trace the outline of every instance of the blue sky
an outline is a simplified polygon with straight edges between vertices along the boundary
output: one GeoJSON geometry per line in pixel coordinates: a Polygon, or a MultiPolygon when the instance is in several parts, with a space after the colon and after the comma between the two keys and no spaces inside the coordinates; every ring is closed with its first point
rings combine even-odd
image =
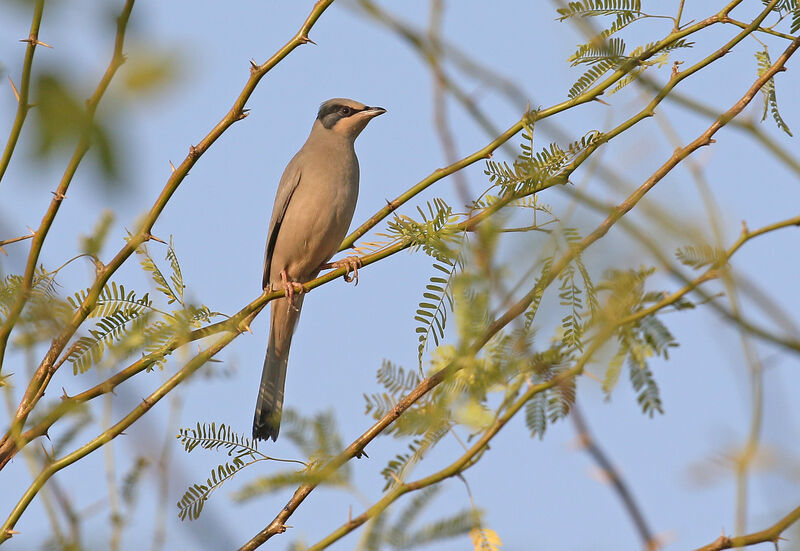
{"type": "MultiPolygon", "coordinates": [[[[301,46],[264,78],[248,104],[251,116],[230,128],[193,168],[152,231],[161,238],[173,237],[190,295],[219,312],[233,313],[259,295],[266,230],[276,187],[284,166],[306,138],[320,102],[331,97],[348,97],[389,110],[366,128],[356,145],[361,167],[361,188],[354,227],[391,199],[446,162],[433,127],[431,72],[403,41],[337,1],[310,32],[317,45],[301,46]]],[[[125,232],[152,203],[175,163],[224,115],[246,80],[251,56],[261,63],[297,31],[312,2],[140,3],[135,6],[125,49],[131,66],[149,59],[167,60],[174,79],[162,89],[144,91],[125,88],[123,67],[100,112],[117,131],[122,181],[110,186],[91,157],[81,166],[41,255],[50,268],[76,254],[79,234],[89,234],[104,207],[117,213],[105,256],[117,251],[125,232]]],[[[745,440],[750,414],[747,370],[736,332],[707,307],[663,317],[681,344],[667,360],[652,361],[666,413],[652,419],[641,414],[625,380],[607,402],[598,383],[584,376],[578,396],[591,428],[631,487],[652,527],[674,550],[698,546],[733,528],[734,488],[730,471],[716,469],[713,483],[697,484],[692,466],[714,464],[745,440]]],[[[361,394],[379,391],[374,374],[384,358],[413,369],[417,363],[414,311],[432,269],[424,254],[403,252],[362,271],[358,288],[336,280],[307,296],[290,360],[285,403],[306,415],[332,410],[347,443],[370,425],[361,394]]],[[[571,422],[553,425],[543,440],[531,439],[521,417],[502,430],[484,459],[465,474],[476,503],[486,511],[485,525],[499,533],[506,549],[637,549],[637,537],[615,494],[595,476],[593,463],[576,446],[571,422]]],[[[555,21],[555,7],[547,2],[498,2],[491,6],[472,0],[447,3],[443,36],[473,57],[516,82],[535,107],[559,103],[580,73],[565,61],[581,38],[568,24],[555,21]]],[[[799,179],[742,132],[728,128],[716,135],[717,143],[694,154],[724,214],[725,244],[737,237],[742,219],[752,228],[797,215],[799,179]]],[[[174,505],[189,483],[203,481],[223,456],[196,451],[188,456],[174,443],[166,513],[167,549],[226,549],[242,544],[271,520],[291,495],[289,489],[241,506],[229,500],[230,493],[274,466],[262,463],[215,492],[197,523],[180,523],[174,505]]],[[[798,405],[791,395],[799,382],[797,357],[760,343],[756,349],[766,366],[763,439],[766,467],[752,478],[748,527],[762,529],[798,505],[798,405]]],[[[196,377],[182,390],[179,427],[205,421],[225,422],[248,434],[266,340],[267,313],[219,356],[225,377],[196,377]]],[[[107,20],[122,2],[101,8],[86,0],[71,0],[46,7],[40,38],[55,48],[37,50],[35,68],[64,72],[87,96],[107,63],[114,31],[107,20]]],[[[362,500],[335,490],[319,490],[291,517],[292,530],[269,544],[284,549],[292,539],[315,542],[380,497],[382,467],[405,446],[382,437],[368,447],[370,457],[352,464],[362,500]]],[[[32,166],[32,117],[0,190],[0,239],[20,234],[37,225],[67,156],[32,166]]],[[[662,181],[633,215],[651,236],[668,246],[710,232],[710,223],[689,171],[680,167],[662,181]],[[648,221],[646,205],[661,207],[686,234],[676,238],[648,221]]],[[[733,267],[771,293],[787,312],[798,312],[796,230],[785,230],[749,244],[734,258],[733,267]]],[[[748,38],[726,58],[682,84],[678,89],[727,110],[755,80],[757,41],[748,38]]],[[[102,450],[55,476],[79,510],[94,510],[85,531],[88,548],[107,548],[106,492],[102,450]]],[[[675,149],[652,119],[602,150],[602,162],[639,186],[675,149]]],[[[630,90],[567,112],[555,121],[571,139],[617,125],[643,106],[641,90],[630,90]]],[[[138,454],[158,454],[170,432],[168,399],[163,401],[113,444],[120,479],[138,454]]],[[[5,74],[18,78],[30,14],[15,4],[2,8],[0,58],[5,74]]],[[[587,256],[598,275],[608,266],[638,267],[656,262],[616,229],[587,256]]],[[[137,512],[122,536],[125,550],[149,546],[159,484],[151,468],[142,486],[137,512]]],[[[185,356],[176,353],[166,372],[143,374],[119,388],[110,404],[117,420],[173,372],[185,356]]],[[[524,111],[471,78],[456,77],[500,129],[508,128],[524,111]]],[[[459,156],[478,150],[490,139],[454,101],[448,109],[459,156]]],[[[800,105],[792,95],[800,85],[795,57],[776,81],[783,118],[800,133],[800,105]]],[[[44,510],[35,501],[18,525],[9,549],[29,549],[43,542],[44,510]]],[[[664,102],[659,111],[686,144],[702,132],[710,121],[664,102]]],[[[0,473],[4,515],[31,480],[21,457],[0,473]]],[[[675,54],[687,64],[703,58],[739,30],[730,25],[698,34],[695,48],[675,54]]],[[[463,483],[449,480],[426,520],[470,506],[463,483]]],[[[52,400],[62,386],[72,395],[107,375],[93,371],[77,377],[65,368],[51,382],[52,400]]],[[[572,179],[597,198],[618,203],[625,194],[583,170],[572,179]]],[[[381,4],[422,29],[427,25],[427,1],[381,4]]],[[[669,20],[647,20],[625,37],[629,45],[670,32],[669,20]]],[[[90,284],[93,267],[77,262],[64,271],[61,283],[67,292],[90,284]]],[[[406,206],[406,213],[436,196],[458,204],[452,179],[445,179],[406,206]]],[[[458,455],[458,444],[446,440],[417,475],[444,465],[458,455]]],[[[133,261],[113,279],[144,292],[149,283],[133,261]]],[[[20,272],[27,246],[11,245],[0,264],[4,273],[20,272]]],[[[9,89],[0,90],[0,132],[9,127],[16,105],[9,89]]],[[[762,128],[788,151],[798,152],[797,141],[782,134],[768,117],[762,128]]],[[[578,207],[572,223],[588,232],[602,219],[598,214],[578,207]]],[[[462,171],[472,191],[487,186],[481,162],[462,171]]],[[[280,457],[295,457],[298,451],[284,438],[261,449],[280,457]]],[[[537,253],[541,240],[522,238],[506,254],[537,253]]],[[[683,20],[700,19],[713,12],[705,3],[688,3],[683,20]]],[[[571,203],[568,196],[552,188],[542,198],[562,210],[571,203]]],[[[751,3],[733,14],[746,21],[761,4],[751,3]]],[[[760,323],[772,323],[746,300],[745,311],[760,323]]],[[[332,548],[354,549],[358,537],[351,534],[332,548]]],[[[653,284],[672,291],[679,284],[662,275],[653,284]]],[[[784,46],[780,39],[768,39],[773,60],[784,46]]],[[[15,355],[9,371],[24,373],[23,357],[15,355]]],[[[431,548],[464,549],[464,538],[431,548]]],[[[668,64],[652,73],[662,82],[671,70],[668,64]]],[[[760,118],[760,98],[744,115],[760,118]]],[[[81,434],[87,440],[99,431],[96,424],[81,434]]],[[[150,246],[157,259],[166,252],[157,243],[150,246]]],[[[551,140],[542,124],[539,146],[551,140]]]]}

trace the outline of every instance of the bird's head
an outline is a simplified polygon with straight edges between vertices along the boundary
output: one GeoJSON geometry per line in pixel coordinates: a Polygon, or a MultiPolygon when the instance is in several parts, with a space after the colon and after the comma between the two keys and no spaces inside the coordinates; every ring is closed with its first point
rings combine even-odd
{"type": "Polygon", "coordinates": [[[386,112],[382,107],[371,107],[350,99],[340,98],[335,98],[324,102],[320,107],[317,119],[326,130],[342,135],[354,140],[366,126],[371,119],[386,112]]]}

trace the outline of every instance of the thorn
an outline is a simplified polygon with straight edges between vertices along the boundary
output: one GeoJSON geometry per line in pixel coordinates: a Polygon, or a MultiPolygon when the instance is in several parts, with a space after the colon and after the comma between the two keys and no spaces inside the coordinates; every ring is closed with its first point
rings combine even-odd
{"type": "Polygon", "coordinates": [[[355,457],[358,459],[362,459],[360,458],[364,457],[369,459],[369,457],[364,449],[361,450],[355,454],[355,457]]]}
{"type": "Polygon", "coordinates": [[[244,109],[238,114],[237,119],[237,121],[245,118],[249,115],[250,109],[244,109]]]}
{"type": "Polygon", "coordinates": [[[62,393],[61,398],[62,400],[66,400],[70,399],[70,397],[67,393],[64,387],[62,385],[62,393]]]}
{"type": "Polygon", "coordinates": [[[41,449],[45,456],[48,461],[52,462],[54,458],[54,449],[52,454],[48,452],[43,443],[40,443],[41,449]]]}
{"type": "Polygon", "coordinates": [[[486,159],[491,159],[493,156],[493,151],[489,151],[484,157],[486,159]]]}
{"type": "Polygon", "coordinates": [[[13,529],[6,529],[5,534],[11,537],[11,536],[20,534],[20,532],[13,529]]]}
{"type": "Polygon", "coordinates": [[[318,45],[315,42],[306,36],[302,36],[298,39],[301,44],[303,44],[310,43],[314,45],[318,45]]]}
{"type": "Polygon", "coordinates": [[[1,245],[0,247],[0,253],[1,253],[6,256],[7,256],[7,252],[5,250],[1,245]]]}
{"type": "Polygon", "coordinates": [[[37,39],[35,42],[35,44],[43,46],[50,49],[54,49],[53,46],[52,46],[37,39]]]}
{"type": "Polygon", "coordinates": [[[598,97],[596,97],[592,100],[607,106],[611,107],[609,106],[611,105],[607,102],[603,100],[598,97]]]}
{"type": "Polygon", "coordinates": [[[149,232],[146,236],[146,240],[153,240],[163,244],[167,244],[167,242],[162,239],[159,238],[150,233],[149,232]]]}
{"type": "Polygon", "coordinates": [[[191,145],[189,149],[189,153],[190,157],[195,158],[199,157],[200,153],[198,149],[195,145],[191,145]]]}
{"type": "Polygon", "coordinates": [[[170,159],[169,164],[171,168],[171,172],[173,172],[174,173],[176,171],[176,167],[174,165],[170,159]]]}
{"type": "Polygon", "coordinates": [[[54,191],[50,193],[52,193],[57,201],[61,201],[65,198],[65,194],[61,192],[54,191]]]}
{"type": "Polygon", "coordinates": [[[250,67],[251,72],[255,72],[259,70],[259,65],[252,57],[250,60],[251,69],[250,67]]]}
{"type": "Polygon", "coordinates": [[[9,74],[8,79],[10,84],[12,88],[13,93],[18,103],[19,103],[20,99],[20,97],[18,91],[13,82],[9,74]]]}

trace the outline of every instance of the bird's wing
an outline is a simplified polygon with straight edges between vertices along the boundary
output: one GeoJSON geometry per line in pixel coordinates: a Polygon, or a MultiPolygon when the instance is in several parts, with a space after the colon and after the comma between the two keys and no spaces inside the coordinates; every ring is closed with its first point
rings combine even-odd
{"type": "Polygon", "coordinates": [[[301,177],[300,164],[295,156],[287,166],[283,174],[279,184],[274,205],[268,233],[268,237],[265,251],[264,272],[262,283],[262,288],[266,289],[270,282],[270,266],[274,249],[286,211],[292,196],[300,181],[301,177]]]}

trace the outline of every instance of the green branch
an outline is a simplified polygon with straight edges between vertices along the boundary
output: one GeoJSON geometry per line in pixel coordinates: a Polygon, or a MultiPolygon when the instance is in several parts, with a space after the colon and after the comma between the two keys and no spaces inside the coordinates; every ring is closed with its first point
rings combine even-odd
{"type": "Polygon", "coordinates": [[[800,519],[800,506],[791,512],[768,529],[742,536],[734,537],[730,537],[722,535],[713,542],[697,549],[694,551],[719,551],[732,548],[740,548],[761,543],[772,542],[777,547],[781,534],[793,524],[800,519]]]}
{"type": "Polygon", "coordinates": [[[26,491],[13,509],[0,529],[0,543],[11,537],[14,527],[21,516],[33,499],[55,473],[88,455],[119,435],[136,421],[179,384],[185,380],[233,340],[239,334],[231,332],[221,337],[213,344],[197,355],[167,381],[146,398],[124,418],[78,449],[62,458],[53,460],[47,464],[26,491]]]}
{"type": "MultiPolygon", "coordinates": [[[[489,325],[482,335],[478,337],[466,351],[466,355],[475,355],[493,336],[525,311],[557,277],[560,272],[579,254],[602,237],[627,213],[640,201],[642,197],[669,173],[676,166],[691,153],[712,142],[712,136],[743,109],[766,82],[781,69],[790,56],[800,47],[799,37],[748,90],[740,100],[695,140],[683,148],[679,149],[643,184],[618,206],[598,228],[566,252],[537,283],[532,290],[489,325]]],[[[424,380],[392,409],[338,455],[321,467],[322,472],[334,471],[353,457],[361,454],[366,445],[391,424],[407,409],[428,392],[460,369],[459,363],[451,363],[424,380]]],[[[297,489],[288,503],[266,527],[239,549],[246,551],[255,549],[274,535],[285,531],[285,522],[315,488],[315,484],[304,484],[297,489]]]]}
{"type": "MultiPolygon", "coordinates": [[[[94,93],[86,104],[87,123],[74,153],[38,229],[33,236],[24,274],[22,287],[4,323],[0,328],[0,373],[1,373],[9,337],[29,297],[41,249],[77,168],[90,145],[90,128],[97,108],[115,73],[124,61],[122,50],[126,28],[135,0],[127,0],[117,21],[117,31],[112,58],[94,93]]],[[[40,365],[30,382],[16,412],[7,436],[0,443],[0,447],[9,436],[12,440],[18,436],[27,416],[44,391],[44,383],[53,374],[51,369],[57,356],[51,353],[54,347],[65,345],[72,333],[67,336],[62,335],[54,340],[51,350],[40,365]]]]}
{"type": "Polygon", "coordinates": [[[20,41],[27,43],[23,65],[19,91],[14,90],[18,104],[15,118],[3,154],[0,158],[0,182],[2,180],[14,151],[28,112],[31,106],[28,101],[29,97],[32,66],[36,45],[47,45],[37,40],[44,8],[44,0],[37,0],[34,9],[34,13],[28,38],[20,41]]]}
{"type": "MultiPolygon", "coordinates": [[[[344,239],[338,251],[352,247],[356,240],[365,235],[368,231],[405,203],[438,181],[480,160],[490,158],[494,151],[523,129],[527,125],[565,111],[570,108],[596,100],[606,91],[633,70],[640,63],[649,59],[678,40],[720,22],[726,13],[743,0],[738,0],[731,3],[720,13],[678,31],[674,31],[638,55],[588,90],[568,100],[535,112],[529,112],[513,125],[481,149],[444,168],[436,170],[417,184],[391,201],[344,239]]],[[[756,28],[770,10],[765,10],[757,20],[756,28]]],[[[752,31],[740,33],[741,38],[728,44],[735,44],[752,31]]],[[[726,52],[722,52],[706,64],[722,57],[726,52]]],[[[772,0],[771,5],[778,1],[772,0]]]]}
{"type": "MultiPolygon", "coordinates": [[[[0,457],[13,444],[30,412],[41,397],[55,370],[56,360],[81,324],[93,309],[105,285],[111,276],[135,251],[140,245],[152,237],[150,231],[171,197],[190,170],[206,150],[234,123],[246,117],[247,113],[244,107],[261,79],[275,66],[297,47],[309,42],[308,33],[325,10],[332,4],[334,0],[318,0],[298,32],[268,60],[260,65],[252,61],[249,78],[243,89],[228,112],[196,146],[191,146],[185,159],[173,172],[153,206],[145,216],[139,228],[128,240],[125,246],[98,273],[84,300],[69,323],[53,341],[33,376],[20,403],[9,431],[0,443],[0,457]]],[[[0,329],[0,363],[3,357],[9,334],[22,309],[27,293],[22,292],[6,322],[0,329]]],[[[33,268],[47,231],[39,230],[34,238],[25,278],[29,286],[33,268]]],[[[48,229],[66,189],[59,188],[50,209],[42,225],[48,229]]],[[[108,72],[93,98],[98,100],[107,85],[106,77],[114,74],[108,72]]],[[[119,37],[124,27],[118,29],[117,47],[121,44],[119,37]]],[[[133,4],[133,0],[128,0],[126,7],[133,4]]],[[[119,60],[116,55],[112,64],[119,60]]]]}

